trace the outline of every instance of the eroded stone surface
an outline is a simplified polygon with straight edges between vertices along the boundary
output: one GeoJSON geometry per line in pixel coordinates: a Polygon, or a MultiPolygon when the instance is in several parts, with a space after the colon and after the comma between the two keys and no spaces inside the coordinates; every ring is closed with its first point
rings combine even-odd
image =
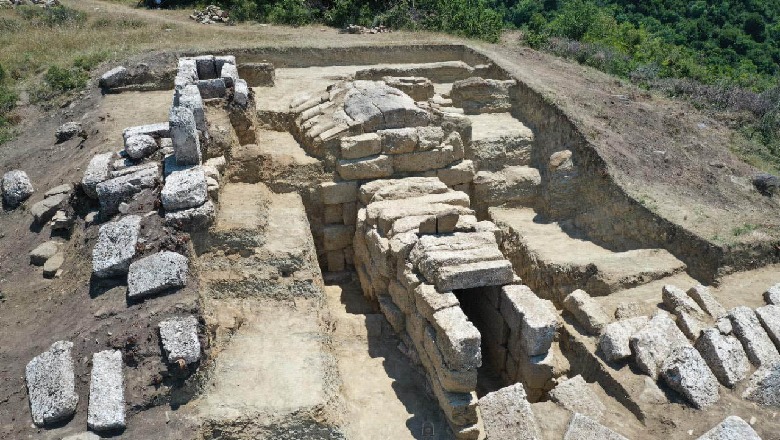
{"type": "Polygon", "coordinates": [[[49,425],[67,419],[75,413],[79,398],[75,391],[75,381],[73,361],[71,354],[73,343],[66,341],[59,341],[51,345],[50,349],[31,360],[26,367],[26,380],[33,422],[39,426],[49,425]]]}
{"type": "Polygon", "coordinates": [[[182,287],[186,285],[188,273],[188,258],[175,252],[163,251],[141,259],[131,264],[128,273],[128,296],[133,299],[147,296],[177,287],[182,287]]]}
{"type": "Polygon", "coordinates": [[[722,335],[720,331],[716,329],[708,329],[703,331],[695,346],[711,370],[722,384],[728,387],[732,387],[745,378],[750,367],[750,365],[741,343],[735,337],[727,335],[722,335]]]}
{"type": "Polygon", "coordinates": [[[32,195],[34,191],[33,186],[26,172],[19,170],[12,170],[3,175],[1,187],[3,200],[6,205],[11,208],[15,208],[32,195]]]}
{"type": "Polygon", "coordinates": [[[684,334],[679,330],[675,323],[667,313],[659,310],[650,320],[647,324],[630,338],[630,345],[638,367],[654,379],[658,377],[659,369],[674,349],[690,345],[684,334]]]}
{"type": "Polygon", "coordinates": [[[771,364],[780,361],[780,354],[770,338],[760,323],[754,311],[747,307],[742,306],[732,309],[729,313],[734,333],[742,343],[749,359],[757,367],[771,364]]]}
{"type": "Polygon", "coordinates": [[[141,216],[127,216],[118,221],[104,224],[100,227],[98,239],[92,254],[93,258],[93,274],[98,277],[103,278],[122,275],[128,271],[132,259],[136,253],[136,246],[140,230],[141,216]]]}
{"type": "Polygon", "coordinates": [[[89,428],[95,431],[110,431],[125,428],[125,407],[122,351],[116,350],[106,350],[94,354],[93,356],[87,421],[89,428]]]}
{"type": "Polygon", "coordinates": [[[661,367],[660,374],[667,384],[682,395],[697,408],[701,409],[712,405],[719,400],[719,392],[717,379],[709,369],[706,363],[699,353],[692,346],[675,347],[661,367]]]}
{"type": "Polygon", "coordinates": [[[559,383],[554,389],[549,392],[550,399],[572,412],[582,414],[597,420],[601,419],[606,409],[596,393],[591,389],[589,384],[583,379],[580,374],[572,378],[567,379],[559,383]]]}
{"type": "Polygon", "coordinates": [[[563,440],[628,440],[627,438],[615,432],[582,414],[575,413],[572,418],[569,424],[563,440]]]}
{"type": "Polygon", "coordinates": [[[698,440],[762,440],[752,427],[746,422],[738,416],[730,416],[697,439],[698,440]]]}
{"type": "Polygon", "coordinates": [[[602,333],[599,344],[600,348],[604,354],[608,361],[618,361],[630,357],[632,353],[630,345],[630,340],[631,336],[647,324],[648,318],[644,316],[638,316],[632,318],[624,319],[608,324],[602,333]]]}
{"type": "Polygon", "coordinates": [[[161,339],[168,363],[174,363],[181,359],[188,364],[194,363],[200,361],[200,344],[197,333],[198,329],[198,324],[197,319],[193,316],[173,318],[160,322],[159,326],[161,339]]]}
{"type": "Polygon", "coordinates": [[[495,439],[536,440],[542,438],[536,419],[532,411],[522,384],[515,384],[487,394],[479,400],[479,404],[487,438],[495,439]]]}

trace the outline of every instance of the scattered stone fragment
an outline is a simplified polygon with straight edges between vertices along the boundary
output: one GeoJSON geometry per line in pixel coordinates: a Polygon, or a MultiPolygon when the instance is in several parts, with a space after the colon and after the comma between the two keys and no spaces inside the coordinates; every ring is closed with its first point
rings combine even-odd
{"type": "Polygon", "coordinates": [[[59,244],[54,241],[47,241],[34,249],[29,255],[31,264],[38,266],[43,265],[46,261],[57,253],[59,249],[59,244]]]}
{"type": "Polygon", "coordinates": [[[721,334],[717,329],[708,329],[703,331],[700,337],[696,342],[695,347],[699,352],[713,373],[723,385],[732,388],[746,377],[750,366],[748,359],[740,342],[736,337],[721,334]]]}
{"type": "Polygon", "coordinates": [[[728,313],[732,323],[733,331],[744,347],[748,357],[753,365],[758,367],[771,364],[780,361],[780,354],[770,338],[761,325],[754,311],[747,307],[741,306],[733,309],[728,313]]]}
{"type": "Polygon", "coordinates": [[[76,122],[69,122],[60,126],[57,130],[55,134],[56,139],[58,143],[64,142],[73,138],[74,137],[79,136],[83,138],[87,138],[86,133],[83,129],[81,124],[76,122]]]}
{"type": "Polygon", "coordinates": [[[628,440],[628,439],[604,426],[584,415],[575,412],[570,421],[564,439],[565,440],[628,440]]]}
{"type": "Polygon", "coordinates": [[[14,170],[4,173],[1,187],[3,198],[3,202],[10,208],[15,208],[32,195],[34,191],[32,184],[25,171],[18,170],[14,170]]]}
{"type": "Polygon", "coordinates": [[[74,343],[67,341],[57,341],[48,350],[32,359],[26,366],[26,380],[33,422],[38,426],[50,425],[68,418],[75,413],[79,398],[75,391],[75,380],[71,350],[74,343]]]}
{"type": "Polygon", "coordinates": [[[676,348],[691,345],[667,312],[658,311],[643,328],[630,337],[630,343],[631,349],[634,354],[637,365],[640,369],[654,379],[658,377],[659,369],[670,354],[676,348]]]}
{"type": "Polygon", "coordinates": [[[94,199],[98,198],[96,188],[98,184],[108,179],[111,171],[111,162],[114,156],[114,153],[105,153],[96,155],[90,160],[81,183],[84,191],[88,196],[94,199]]]}
{"type": "Polygon", "coordinates": [[[141,259],[131,264],[128,273],[128,297],[133,298],[139,298],[151,295],[172,288],[186,286],[188,271],[188,258],[175,252],[163,251],[141,259]]]}
{"type": "Polygon", "coordinates": [[[780,408],[780,362],[774,364],[760,367],[750,378],[748,385],[742,397],[761,404],[780,408]]]}
{"type": "Polygon", "coordinates": [[[61,267],[64,262],[64,255],[62,252],[58,252],[53,256],[46,261],[43,266],[43,276],[46,278],[54,278],[57,274],[61,267]]]}
{"type": "Polygon", "coordinates": [[[737,416],[729,416],[720,423],[697,439],[698,440],[762,440],[759,436],[747,422],[737,416]]]}
{"type": "Polygon", "coordinates": [[[141,220],[141,216],[127,216],[118,221],[104,224],[100,227],[98,239],[93,252],[93,274],[98,277],[104,278],[126,274],[128,270],[132,259],[135,255],[141,220]]]}
{"type": "Polygon", "coordinates": [[[599,345],[607,360],[612,362],[622,360],[632,355],[630,344],[630,339],[633,334],[637,332],[647,324],[648,320],[646,316],[631,317],[633,318],[624,319],[608,324],[602,333],[600,340],[599,345]]]}
{"type": "Polygon", "coordinates": [[[602,306],[584,291],[579,289],[573,292],[566,297],[563,304],[565,309],[570,312],[589,334],[594,335],[599,335],[607,324],[609,324],[612,320],[602,306]]]}
{"type": "Polygon", "coordinates": [[[135,135],[127,138],[125,142],[125,151],[131,159],[139,160],[151,154],[159,148],[156,141],[152,136],[146,135],[135,135]]]}
{"type": "Polygon", "coordinates": [[[51,197],[46,198],[34,204],[30,209],[31,214],[33,215],[35,223],[42,224],[50,220],[57,210],[68,200],[69,196],[66,194],[58,194],[51,197]]]}
{"type": "Polygon", "coordinates": [[[62,230],[67,230],[71,228],[74,222],[73,217],[69,215],[66,211],[62,210],[58,210],[52,218],[50,223],[53,231],[62,230]]]}
{"type": "Polygon", "coordinates": [[[542,438],[541,433],[522,384],[518,383],[487,394],[479,400],[479,405],[487,439],[537,440],[542,438]]]}
{"type": "Polygon", "coordinates": [[[125,428],[125,411],[122,352],[118,350],[104,350],[93,355],[93,362],[91,375],[87,423],[90,429],[97,431],[110,431],[125,428]]]}
{"type": "Polygon", "coordinates": [[[97,195],[101,208],[101,213],[107,217],[118,213],[121,204],[129,202],[139,193],[145,189],[155,188],[160,180],[160,172],[159,167],[155,166],[150,168],[143,168],[130,174],[124,175],[107,180],[98,184],[96,188],[97,195]]]}
{"type": "Polygon", "coordinates": [[[692,346],[676,347],[663,364],[660,373],[665,382],[673,389],[681,394],[698,409],[703,409],[719,401],[719,387],[717,379],[709,369],[706,363],[699,353],[692,346]]]}
{"type": "Polygon", "coordinates": [[[615,319],[622,320],[646,315],[644,308],[641,303],[633,302],[625,302],[618,305],[614,313],[615,319]]]}
{"type": "Polygon", "coordinates": [[[600,420],[606,410],[605,406],[587,382],[583,379],[580,374],[572,378],[567,379],[559,383],[554,389],[549,392],[549,398],[573,413],[580,413],[596,420],[600,420]]]}
{"type": "Polygon", "coordinates": [[[73,189],[73,184],[67,183],[52,188],[44,193],[44,198],[48,198],[62,194],[69,194],[73,189]]]}
{"type": "Polygon", "coordinates": [[[177,317],[165,320],[160,322],[159,327],[163,348],[167,356],[167,362],[171,364],[176,363],[180,358],[187,364],[198,362],[200,359],[200,344],[197,333],[198,329],[198,323],[195,316],[187,316],[185,317],[177,317]]]}
{"type": "Polygon", "coordinates": [[[161,200],[164,208],[171,211],[192,208],[200,206],[208,199],[208,190],[205,173],[201,167],[194,167],[184,170],[175,172],[166,178],[165,184],[161,192],[161,200]]]}
{"type": "Polygon", "coordinates": [[[726,309],[717,301],[710,291],[708,287],[702,285],[698,285],[689,289],[687,293],[704,311],[714,318],[719,318],[726,315],[727,313],[726,309]]]}
{"type": "Polygon", "coordinates": [[[102,88],[110,89],[120,87],[125,85],[125,81],[128,73],[127,69],[123,66],[119,66],[110,70],[101,76],[99,83],[102,88]]]}

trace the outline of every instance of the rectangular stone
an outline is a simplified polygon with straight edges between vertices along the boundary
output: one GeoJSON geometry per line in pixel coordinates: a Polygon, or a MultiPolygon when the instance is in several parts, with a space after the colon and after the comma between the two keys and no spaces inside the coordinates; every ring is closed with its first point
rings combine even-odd
{"type": "MultiPolygon", "coordinates": [[[[438,278],[438,274],[448,266],[469,265],[476,263],[488,261],[503,261],[504,257],[498,247],[494,245],[468,249],[451,250],[437,250],[417,252],[413,250],[412,260],[417,266],[419,272],[429,280],[434,280],[438,278]]],[[[441,290],[455,290],[445,288],[441,290]]]]}
{"type": "Polygon", "coordinates": [[[394,154],[411,153],[416,149],[418,142],[417,129],[409,127],[407,128],[380,130],[376,133],[380,136],[381,141],[382,151],[386,154],[394,154]]]}
{"type": "Polygon", "coordinates": [[[463,392],[467,393],[476,390],[477,382],[477,369],[454,370],[449,367],[440,349],[437,345],[437,339],[436,330],[430,325],[425,327],[423,339],[425,351],[432,366],[434,371],[429,372],[437,376],[442,386],[446,391],[453,392],[463,392]]]}
{"type": "Polygon", "coordinates": [[[583,290],[578,289],[566,296],[563,303],[566,310],[574,316],[577,321],[581,324],[587,333],[596,336],[600,334],[606,325],[613,321],[602,306],[583,290]]]}
{"type": "Polygon", "coordinates": [[[357,209],[357,203],[355,202],[342,203],[342,220],[345,225],[356,225],[357,209]]]}
{"type": "Polygon", "coordinates": [[[341,157],[344,159],[355,159],[378,155],[382,150],[380,143],[380,136],[376,133],[366,133],[364,134],[341,138],[340,145],[341,157]]]}
{"type": "Polygon", "coordinates": [[[170,114],[170,132],[173,143],[174,152],[177,165],[200,165],[202,159],[199,136],[197,130],[196,121],[192,110],[186,107],[172,107],[170,114]]]}
{"type": "Polygon", "coordinates": [[[780,354],[760,322],[754,311],[747,307],[742,306],[732,309],[729,313],[729,317],[732,322],[733,332],[741,342],[751,362],[757,367],[768,365],[780,361],[780,354]]]}
{"type": "Polygon", "coordinates": [[[689,342],[668,314],[663,311],[658,311],[644,327],[630,337],[631,350],[635,355],[635,361],[640,370],[646,373],[654,379],[658,378],[661,366],[675,348],[689,346],[689,342]]]}
{"type": "Polygon", "coordinates": [[[323,228],[324,249],[327,251],[332,251],[346,248],[351,245],[355,232],[354,227],[343,225],[328,225],[323,228]]]}
{"type": "Polygon", "coordinates": [[[436,220],[436,232],[439,234],[448,234],[454,232],[458,223],[460,217],[460,213],[445,212],[437,215],[436,220]]]}
{"type": "Polygon", "coordinates": [[[69,418],[75,413],[79,398],[75,390],[75,381],[74,366],[71,351],[74,343],[67,341],[57,341],[46,351],[32,359],[26,366],[25,375],[32,419],[36,426],[51,425],[69,418]]]}
{"type": "Polygon", "coordinates": [[[227,87],[225,82],[221,77],[216,79],[199,80],[196,84],[199,90],[200,94],[203,99],[215,99],[224,98],[227,93],[227,87]]]}
{"type": "Polygon", "coordinates": [[[541,355],[547,352],[552,344],[558,325],[558,313],[551,301],[538,298],[527,286],[517,285],[510,285],[502,288],[502,296],[501,313],[504,317],[511,331],[510,340],[513,336],[523,349],[526,355],[531,356],[541,355]]]}
{"type": "Polygon", "coordinates": [[[337,166],[337,169],[341,178],[348,180],[375,179],[389,177],[393,174],[393,162],[390,156],[381,155],[366,158],[347,160],[340,160],[337,166]]]}
{"type": "Polygon", "coordinates": [[[432,322],[434,313],[447,308],[459,306],[459,302],[455,295],[451,292],[440,293],[431,284],[421,284],[415,288],[413,296],[417,307],[417,311],[425,318],[432,322]]]}
{"type": "Polygon", "coordinates": [[[695,344],[695,347],[698,351],[712,372],[723,385],[732,388],[739,382],[745,379],[750,368],[750,364],[748,359],[740,342],[736,337],[728,335],[723,335],[716,329],[705,329],[695,344]]]}
{"type": "Polygon", "coordinates": [[[522,384],[513,384],[494,392],[488,393],[479,400],[479,405],[487,438],[492,439],[539,440],[543,437],[522,384]]]}
{"type": "Polygon", "coordinates": [[[764,329],[774,343],[776,347],[780,347],[780,306],[772,305],[768,305],[757,308],[755,312],[764,329]]]}
{"type": "Polygon", "coordinates": [[[717,300],[712,294],[708,288],[702,285],[698,285],[689,289],[687,293],[703,310],[711,316],[716,319],[727,315],[727,311],[717,300]]]}
{"type": "Polygon", "coordinates": [[[398,334],[402,333],[405,329],[405,315],[389,296],[385,295],[378,295],[378,301],[380,310],[387,319],[394,331],[398,334]]]}
{"type": "Polygon", "coordinates": [[[514,278],[514,273],[510,262],[506,260],[496,260],[494,261],[484,261],[459,265],[443,267],[435,274],[435,284],[437,289],[448,291],[488,286],[497,286],[511,283],[514,278]]]}
{"type": "Polygon", "coordinates": [[[393,226],[388,235],[394,236],[400,234],[411,232],[418,234],[436,234],[436,217],[431,215],[423,215],[421,216],[412,216],[401,218],[394,222],[393,226]]]}
{"type": "Polygon", "coordinates": [[[467,393],[454,393],[446,391],[436,378],[431,378],[432,386],[435,395],[448,421],[451,425],[458,426],[468,425],[477,423],[478,419],[478,415],[477,408],[478,400],[475,392],[467,393]]]}
{"type": "Polygon", "coordinates": [[[332,251],[328,251],[326,255],[327,261],[327,268],[329,272],[340,272],[345,270],[345,255],[343,250],[336,250],[332,251]]]}
{"type": "Polygon", "coordinates": [[[216,78],[217,74],[216,65],[215,60],[213,55],[201,55],[194,58],[196,64],[198,79],[204,80],[216,78]]]}
{"type": "Polygon", "coordinates": [[[93,359],[90,386],[87,424],[92,431],[111,431],[125,428],[125,408],[123,374],[122,368],[123,364],[122,352],[118,350],[104,350],[93,355],[93,359]]]}
{"type": "Polygon", "coordinates": [[[169,122],[160,122],[162,123],[149,124],[138,126],[130,127],[123,130],[123,141],[126,141],[129,137],[139,135],[149,135],[157,138],[170,137],[170,129],[169,122]]]}
{"type": "Polygon", "coordinates": [[[207,129],[204,104],[199,90],[196,85],[192,84],[193,85],[188,85],[175,92],[174,106],[180,106],[188,108],[191,110],[195,119],[197,129],[205,132],[207,129]]]}
{"type": "Polygon", "coordinates": [[[434,312],[432,323],[436,330],[437,343],[449,368],[455,370],[477,369],[481,365],[482,360],[481,349],[481,335],[474,325],[469,321],[460,307],[450,307],[434,312]]]}
{"type": "Polygon", "coordinates": [[[325,182],[320,185],[322,200],[325,205],[340,204],[354,202],[357,198],[357,184],[354,182],[325,182]]]}
{"type": "Polygon", "coordinates": [[[397,280],[392,279],[388,287],[388,292],[393,301],[404,314],[408,315],[415,311],[415,306],[413,298],[411,296],[409,291],[400,284],[397,280]]]}
{"type": "Polygon", "coordinates": [[[469,183],[473,180],[476,173],[473,161],[469,160],[465,160],[437,171],[437,176],[443,183],[449,187],[461,184],[469,183]]]}
{"type": "Polygon", "coordinates": [[[437,170],[445,167],[449,165],[457,159],[454,150],[452,146],[447,145],[439,149],[409,153],[399,154],[392,156],[393,167],[396,172],[421,172],[431,170],[437,170]]]}
{"type": "Polygon", "coordinates": [[[243,63],[238,65],[238,70],[240,77],[246,80],[250,87],[272,87],[275,83],[275,72],[274,65],[270,63],[243,63]]]}
{"type": "Polygon", "coordinates": [[[333,205],[325,205],[323,212],[323,219],[325,224],[343,224],[343,212],[341,204],[337,204],[333,205]]]}

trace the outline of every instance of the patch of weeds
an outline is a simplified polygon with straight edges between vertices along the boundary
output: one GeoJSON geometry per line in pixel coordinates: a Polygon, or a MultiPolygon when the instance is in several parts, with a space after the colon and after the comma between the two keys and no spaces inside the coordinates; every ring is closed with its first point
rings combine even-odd
{"type": "Polygon", "coordinates": [[[22,26],[19,21],[3,17],[0,17],[0,32],[5,33],[11,33],[16,32],[21,30],[22,26]]]}
{"type": "Polygon", "coordinates": [[[60,6],[48,8],[41,8],[37,6],[19,6],[15,9],[21,17],[35,25],[51,27],[60,26],[78,26],[86,22],[87,17],[86,13],[64,6],[60,6]]]}
{"type": "Polygon", "coordinates": [[[89,71],[93,69],[106,60],[110,59],[111,55],[110,51],[104,50],[94,52],[87,54],[79,56],[74,60],[73,66],[84,71],[89,71]]]}
{"type": "Polygon", "coordinates": [[[44,81],[53,89],[62,92],[66,92],[74,89],[86,87],[88,76],[83,70],[76,68],[67,69],[56,66],[51,66],[44,76],[44,81]]]}
{"type": "Polygon", "coordinates": [[[747,223],[743,225],[738,227],[735,227],[732,231],[733,236],[737,237],[743,235],[750,233],[756,230],[758,227],[757,225],[749,224],[747,223]]]}

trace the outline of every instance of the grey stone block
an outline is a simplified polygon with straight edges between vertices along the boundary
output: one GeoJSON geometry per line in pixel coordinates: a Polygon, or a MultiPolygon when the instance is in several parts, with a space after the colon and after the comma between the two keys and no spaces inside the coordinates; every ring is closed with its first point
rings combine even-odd
{"type": "Polygon", "coordinates": [[[435,374],[443,388],[448,392],[461,393],[469,393],[475,390],[477,386],[477,369],[463,369],[457,370],[451,369],[447,363],[445,358],[437,344],[437,339],[436,332],[432,326],[427,325],[423,333],[423,343],[424,355],[420,357],[424,364],[431,363],[425,366],[429,369],[429,374],[435,374]]]}
{"type": "Polygon", "coordinates": [[[199,136],[197,130],[196,121],[192,110],[186,107],[172,107],[170,114],[170,133],[172,140],[177,165],[199,165],[202,159],[199,136]]]}
{"type": "Polygon", "coordinates": [[[211,201],[207,201],[198,207],[174,211],[167,211],[165,214],[165,224],[185,231],[202,231],[208,229],[214,222],[216,218],[216,211],[214,205],[211,201]]]}
{"type": "Polygon", "coordinates": [[[729,416],[720,423],[697,439],[698,440],[762,440],[759,436],[747,422],[737,416],[729,416]]]}
{"type": "Polygon", "coordinates": [[[344,104],[344,110],[346,114],[358,123],[363,125],[364,132],[372,132],[382,129],[386,129],[421,126],[427,126],[431,118],[428,112],[416,106],[414,100],[404,93],[381,82],[369,81],[354,81],[346,94],[344,104]]]}
{"type": "Polygon", "coordinates": [[[469,160],[465,160],[445,168],[437,170],[437,176],[443,183],[449,187],[457,185],[471,182],[474,178],[476,171],[473,161],[469,160]]]}
{"type": "Polygon", "coordinates": [[[402,179],[396,179],[378,180],[366,183],[360,187],[359,196],[361,202],[366,205],[373,202],[404,199],[436,194],[450,193],[451,191],[446,185],[437,178],[429,177],[410,177],[402,179]]]}
{"type": "Polygon", "coordinates": [[[502,287],[502,295],[501,312],[514,335],[519,334],[521,345],[528,356],[544,355],[551,347],[559,323],[558,313],[551,301],[539,298],[525,285],[510,285],[502,287]]]}
{"type": "Polygon", "coordinates": [[[662,289],[662,299],[664,304],[671,312],[675,312],[678,310],[683,311],[698,317],[703,317],[704,313],[697,303],[682,290],[672,285],[665,285],[662,289]]]}
{"type": "Polygon", "coordinates": [[[125,428],[125,408],[122,352],[118,350],[106,350],[94,354],[91,376],[87,424],[92,431],[110,431],[125,428]]]}
{"type": "Polygon", "coordinates": [[[190,58],[179,58],[177,65],[177,74],[175,82],[175,87],[183,87],[189,84],[191,84],[198,80],[198,72],[196,59],[190,58]]]}
{"type": "Polygon", "coordinates": [[[357,184],[354,182],[325,182],[320,185],[323,204],[330,205],[354,202],[357,198],[357,184]]]}
{"type": "Polygon", "coordinates": [[[559,382],[557,386],[549,392],[550,399],[573,413],[579,413],[596,420],[600,420],[604,414],[606,408],[589,384],[579,375],[575,376],[575,377],[559,382]]]}
{"type": "Polygon", "coordinates": [[[735,337],[723,335],[716,329],[708,329],[703,331],[695,346],[713,373],[723,385],[732,388],[746,377],[750,366],[748,359],[740,342],[735,337]]]}
{"type": "Polygon", "coordinates": [[[606,325],[613,321],[611,318],[600,304],[588,295],[585,291],[579,289],[566,296],[563,304],[565,309],[571,313],[575,318],[585,329],[590,335],[599,335],[603,330],[606,325]]]}
{"type": "Polygon", "coordinates": [[[30,209],[30,211],[33,216],[35,223],[42,224],[50,220],[55,213],[70,197],[66,194],[59,194],[44,199],[34,204],[30,209]]]}
{"type": "Polygon", "coordinates": [[[626,359],[632,355],[630,344],[630,339],[633,334],[637,332],[647,324],[648,318],[644,316],[630,318],[621,320],[608,324],[604,329],[600,337],[599,346],[606,359],[612,362],[626,359]]]}
{"type": "Polygon", "coordinates": [[[452,292],[446,292],[442,293],[437,291],[433,285],[422,283],[415,288],[413,295],[417,310],[422,316],[432,322],[434,313],[447,308],[459,306],[459,302],[456,297],[452,292]]]}
{"type": "Polygon", "coordinates": [[[575,412],[570,421],[567,430],[564,436],[564,440],[628,440],[627,438],[615,432],[584,415],[575,412]]]}
{"type": "Polygon", "coordinates": [[[342,225],[329,225],[324,228],[323,236],[324,242],[324,249],[328,251],[343,249],[351,245],[355,234],[355,228],[350,226],[342,225]]]}
{"type": "Polygon", "coordinates": [[[764,294],[764,298],[766,303],[772,305],[780,305],[780,283],[778,283],[768,289],[764,294]]]}
{"type": "Polygon", "coordinates": [[[59,248],[59,244],[54,241],[48,241],[36,247],[29,255],[31,264],[38,266],[43,265],[48,259],[52,257],[58,252],[59,248]]]}
{"type": "Polygon", "coordinates": [[[224,79],[220,78],[215,79],[197,80],[197,86],[203,99],[214,99],[225,98],[227,91],[227,86],[224,79]]]}
{"type": "Polygon", "coordinates": [[[33,422],[38,426],[50,425],[64,420],[70,417],[75,413],[79,398],[75,390],[74,366],[71,351],[73,344],[67,341],[57,341],[48,350],[32,359],[26,366],[26,381],[33,422]]]}
{"type": "Polygon", "coordinates": [[[50,189],[44,193],[44,198],[48,198],[62,194],[70,194],[73,189],[73,185],[69,183],[59,185],[50,189]]]}
{"type": "Polygon", "coordinates": [[[405,128],[381,130],[376,133],[380,136],[382,151],[386,154],[399,154],[412,152],[417,148],[418,140],[417,129],[409,127],[411,128],[405,128]]]}
{"type": "Polygon", "coordinates": [[[150,124],[125,128],[127,129],[123,130],[123,139],[126,139],[131,136],[136,135],[150,135],[156,138],[170,138],[170,127],[169,122],[162,122],[160,123],[150,124]]]}
{"type": "Polygon", "coordinates": [[[458,307],[450,307],[434,312],[432,323],[435,327],[438,345],[449,368],[454,370],[475,369],[482,365],[481,346],[481,335],[474,325],[469,321],[462,310],[458,307]]]}
{"type": "Polygon", "coordinates": [[[658,311],[643,328],[630,337],[630,345],[638,367],[654,379],[658,378],[659,369],[674,349],[691,345],[685,336],[678,328],[667,312],[658,311]]]}
{"type": "Polygon", "coordinates": [[[223,68],[227,65],[231,65],[236,66],[236,59],[234,55],[222,55],[220,56],[215,56],[214,58],[216,73],[221,75],[223,68]]]}
{"type": "Polygon", "coordinates": [[[3,175],[1,188],[4,203],[11,208],[15,208],[31,196],[34,192],[33,186],[26,172],[19,170],[13,170],[7,172],[3,175]]]}
{"type": "Polygon", "coordinates": [[[670,387],[684,396],[695,408],[702,409],[712,405],[719,400],[719,388],[718,381],[701,356],[692,346],[674,348],[663,364],[660,373],[662,377],[670,387]]]}
{"type": "Polygon", "coordinates": [[[514,279],[514,273],[510,262],[506,260],[497,260],[493,261],[487,261],[442,267],[438,271],[433,278],[438,290],[449,291],[460,289],[465,289],[488,286],[499,286],[511,283],[514,279]]]}
{"type": "Polygon", "coordinates": [[[760,367],[750,378],[748,385],[742,396],[744,398],[760,404],[769,406],[780,407],[780,363],[777,363],[760,367]]]}
{"type": "Polygon", "coordinates": [[[55,136],[57,143],[64,142],[73,138],[77,136],[86,137],[86,134],[83,129],[81,123],[75,122],[67,122],[59,127],[55,132],[55,136]]]}
{"type": "Polygon", "coordinates": [[[204,80],[208,79],[212,79],[217,77],[217,72],[215,59],[213,55],[201,55],[194,58],[197,70],[198,79],[204,80]]]}
{"type": "Polygon", "coordinates": [[[191,110],[195,119],[196,128],[204,133],[207,129],[207,124],[204,105],[199,89],[195,84],[190,84],[177,91],[174,105],[184,107],[191,110]]]}
{"type": "Polygon", "coordinates": [[[780,361],[780,354],[770,338],[760,323],[754,311],[747,307],[741,306],[733,309],[728,313],[731,320],[734,333],[743,345],[748,357],[753,365],[758,367],[771,364],[780,361]]]}
{"type": "Polygon", "coordinates": [[[219,76],[224,82],[227,87],[233,87],[236,81],[240,79],[236,65],[227,63],[223,65],[221,69],[219,69],[219,76]]]}
{"type": "Polygon", "coordinates": [[[128,72],[124,66],[118,66],[102,75],[99,81],[99,85],[104,88],[109,89],[124,86],[126,80],[128,72]]]}
{"type": "Polygon", "coordinates": [[[161,192],[161,199],[163,207],[166,211],[171,211],[199,207],[208,200],[208,188],[204,171],[199,165],[191,168],[175,172],[168,176],[165,181],[165,184],[161,192]]]}
{"type": "Polygon", "coordinates": [[[480,399],[478,403],[483,421],[486,437],[491,439],[538,440],[543,438],[536,419],[529,402],[522,384],[517,383],[487,394],[480,399]]]}
{"type": "Polygon", "coordinates": [[[109,216],[118,213],[120,204],[129,202],[139,193],[145,189],[155,188],[160,180],[160,172],[158,167],[152,168],[145,168],[130,174],[110,179],[97,184],[96,189],[97,197],[100,203],[102,216],[109,216]]]}
{"type": "Polygon", "coordinates": [[[339,161],[337,167],[339,174],[343,180],[376,179],[390,177],[393,173],[393,161],[392,157],[385,155],[380,155],[376,156],[357,159],[347,159],[339,161]]]}
{"type": "Polygon", "coordinates": [[[246,81],[242,79],[237,79],[234,84],[234,93],[233,97],[234,103],[243,108],[247,106],[249,102],[250,93],[250,89],[246,81]]]}
{"type": "Polygon", "coordinates": [[[98,239],[93,252],[93,274],[98,277],[103,278],[127,274],[132,258],[135,256],[141,220],[141,216],[127,216],[118,221],[104,224],[100,227],[98,239]]]}
{"type": "Polygon", "coordinates": [[[775,345],[775,347],[780,347],[780,306],[772,305],[769,305],[760,307],[755,310],[756,315],[769,336],[775,345]]]}
{"type": "Polygon", "coordinates": [[[188,271],[188,258],[175,252],[162,251],[134,262],[129,266],[128,277],[128,298],[141,298],[173,288],[186,286],[188,271]]]}
{"type": "Polygon", "coordinates": [[[687,293],[701,308],[703,310],[715,319],[725,316],[727,314],[727,310],[717,301],[710,291],[708,287],[702,285],[698,285],[689,289],[687,293]]]}
{"type": "Polygon", "coordinates": [[[152,136],[146,135],[136,135],[128,137],[125,141],[125,151],[130,158],[137,160],[141,159],[155,152],[158,148],[157,142],[152,136]]]}
{"type": "Polygon", "coordinates": [[[85,172],[81,183],[84,191],[88,196],[94,199],[98,197],[96,189],[97,185],[103,181],[108,180],[111,169],[111,163],[115,153],[102,153],[94,156],[90,161],[85,172]]]}
{"type": "Polygon", "coordinates": [[[187,364],[191,364],[200,361],[201,349],[200,342],[198,338],[198,323],[195,316],[187,316],[185,317],[176,317],[162,321],[159,325],[161,341],[166,355],[167,362],[172,364],[181,359],[187,364]]]}

